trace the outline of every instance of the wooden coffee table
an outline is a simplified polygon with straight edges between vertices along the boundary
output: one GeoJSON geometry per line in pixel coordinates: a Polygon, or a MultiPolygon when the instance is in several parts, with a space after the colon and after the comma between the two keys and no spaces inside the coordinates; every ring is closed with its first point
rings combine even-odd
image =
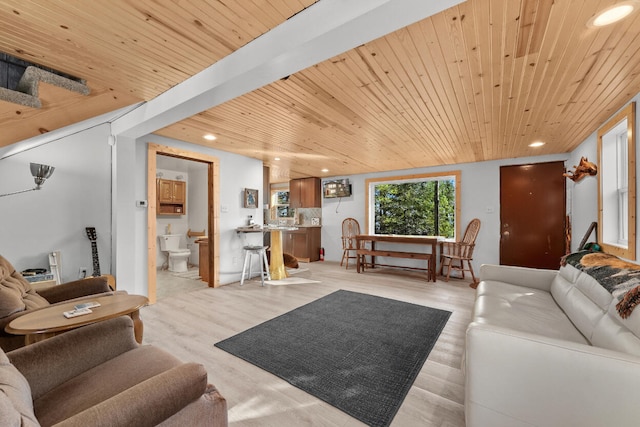
{"type": "Polygon", "coordinates": [[[133,319],[135,338],[138,343],[142,343],[143,325],[139,315],[139,309],[148,303],[148,299],[144,296],[121,293],[93,298],[87,298],[80,301],[69,302],[35,310],[11,321],[5,328],[6,332],[18,335],[25,335],[25,341],[26,345],[48,338],[63,332],[89,324],[110,319],[124,315],[128,315],[133,319]],[[100,303],[99,307],[92,308],[92,313],[71,318],[64,317],[63,312],[72,311],[77,303],[93,301],[100,303]]]}

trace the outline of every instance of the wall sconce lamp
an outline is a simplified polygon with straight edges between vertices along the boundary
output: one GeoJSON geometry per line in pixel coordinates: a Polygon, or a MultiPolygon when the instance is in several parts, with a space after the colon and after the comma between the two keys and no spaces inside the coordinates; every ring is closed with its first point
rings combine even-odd
{"type": "Polygon", "coordinates": [[[45,181],[52,175],[55,169],[54,167],[42,164],[30,163],[30,170],[36,184],[36,187],[30,189],[13,192],[11,193],[1,194],[0,197],[8,196],[35,190],[40,190],[45,181]]]}

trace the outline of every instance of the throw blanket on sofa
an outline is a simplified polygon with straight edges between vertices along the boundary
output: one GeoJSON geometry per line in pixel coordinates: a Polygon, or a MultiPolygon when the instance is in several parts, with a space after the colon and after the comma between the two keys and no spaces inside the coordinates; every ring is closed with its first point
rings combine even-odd
{"type": "Polygon", "coordinates": [[[567,255],[562,259],[562,265],[569,264],[593,277],[608,291],[619,301],[616,307],[619,314],[622,318],[628,318],[633,310],[640,302],[640,265],[631,263],[623,260],[613,255],[600,252],[589,251],[585,250],[567,255]]]}

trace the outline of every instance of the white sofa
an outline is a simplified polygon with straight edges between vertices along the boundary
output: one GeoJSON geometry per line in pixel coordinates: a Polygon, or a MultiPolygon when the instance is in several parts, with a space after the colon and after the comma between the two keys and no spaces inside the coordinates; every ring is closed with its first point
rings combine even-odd
{"type": "Polygon", "coordinates": [[[465,374],[465,409],[466,427],[575,426],[640,426],[640,351],[640,307],[624,320],[616,310],[617,298],[590,275],[570,265],[562,266],[559,271],[490,265],[482,265],[472,321],[467,330],[463,367],[465,374]]]}

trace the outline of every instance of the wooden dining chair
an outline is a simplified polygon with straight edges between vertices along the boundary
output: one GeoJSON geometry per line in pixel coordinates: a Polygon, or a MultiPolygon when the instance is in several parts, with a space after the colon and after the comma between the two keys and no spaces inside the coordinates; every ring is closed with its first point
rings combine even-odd
{"type": "Polygon", "coordinates": [[[342,223],[342,238],[343,254],[340,266],[342,266],[346,258],[346,268],[348,268],[349,259],[357,259],[357,242],[355,236],[360,234],[360,226],[357,220],[353,218],[346,218],[342,223]]]}
{"type": "Polygon", "coordinates": [[[477,283],[473,270],[471,262],[473,258],[473,251],[475,246],[475,242],[481,225],[481,221],[475,217],[468,225],[461,241],[453,242],[442,242],[440,261],[440,275],[444,275],[443,271],[446,267],[446,281],[448,281],[452,270],[460,271],[462,280],[465,276],[465,271],[469,272],[473,278],[472,286],[477,283]]]}

